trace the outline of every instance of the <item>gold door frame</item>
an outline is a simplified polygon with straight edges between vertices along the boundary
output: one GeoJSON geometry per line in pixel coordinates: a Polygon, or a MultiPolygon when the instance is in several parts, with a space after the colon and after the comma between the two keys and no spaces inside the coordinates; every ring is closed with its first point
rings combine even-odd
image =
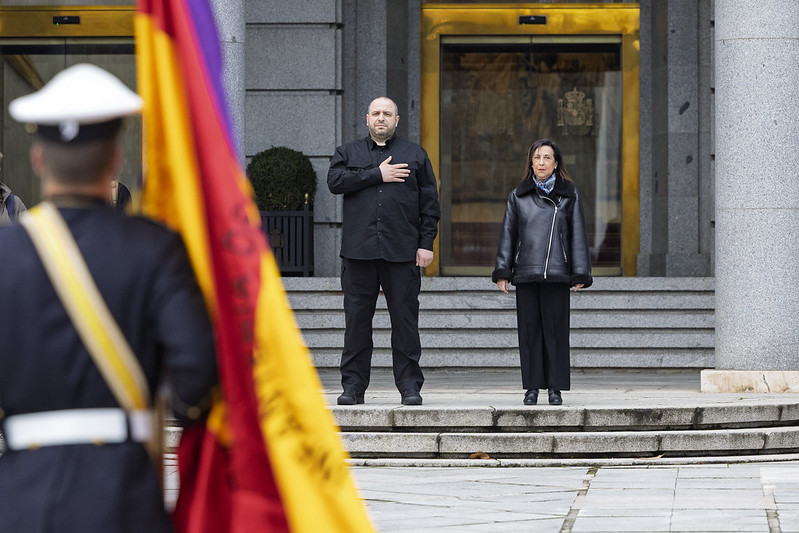
{"type": "MultiPolygon", "coordinates": [[[[0,43],[25,45],[32,44],[76,44],[95,42],[97,38],[104,38],[102,42],[108,44],[133,43],[135,6],[46,6],[26,7],[16,6],[14,7],[0,7],[0,43]],[[55,23],[58,17],[77,17],[80,23],[64,24],[55,23]],[[83,41],[83,39],[92,39],[95,41],[83,41]]],[[[37,89],[43,85],[41,80],[26,57],[17,56],[6,58],[10,65],[26,79],[30,80],[32,88],[37,89]]]]}
{"type": "Polygon", "coordinates": [[[83,37],[122,37],[133,38],[135,6],[46,6],[20,7],[0,7],[0,38],[83,37]],[[80,24],[56,24],[53,17],[80,17],[80,24]]]}
{"type": "MultiPolygon", "coordinates": [[[[440,148],[440,56],[441,36],[530,36],[534,35],[587,36],[615,35],[621,38],[623,111],[622,124],[622,275],[635,277],[640,231],[639,208],[639,4],[533,4],[425,4],[422,9],[421,80],[421,142],[428,152],[435,172],[439,176],[440,148]],[[519,24],[519,16],[546,16],[546,24],[519,24]]],[[[438,275],[440,268],[439,238],[436,238],[434,263],[425,269],[428,275],[438,275]]]]}

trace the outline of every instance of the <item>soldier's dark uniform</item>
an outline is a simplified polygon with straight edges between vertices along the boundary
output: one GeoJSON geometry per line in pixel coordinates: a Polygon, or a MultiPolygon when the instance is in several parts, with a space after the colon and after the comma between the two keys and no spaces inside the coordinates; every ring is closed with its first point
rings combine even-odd
{"type": "MultiPolygon", "coordinates": [[[[175,405],[182,410],[203,404],[217,380],[213,335],[207,312],[180,237],[153,221],[123,215],[99,198],[51,197],[61,212],[111,313],[140,362],[152,394],[167,373],[174,387],[175,405]]],[[[37,449],[7,450],[0,458],[0,531],[27,533],[62,532],[167,532],[172,530],[163,502],[157,472],[143,444],[130,440],[118,443],[53,445],[37,449]]],[[[24,227],[17,225],[0,230],[0,359],[0,406],[5,422],[14,415],[70,409],[119,408],[118,403],[83,344],[57,294],[24,227]]]]}
{"type": "MultiPolygon", "coordinates": [[[[181,404],[194,405],[203,400],[216,380],[212,332],[201,296],[179,237],[148,220],[125,217],[100,201],[84,200],[85,207],[60,209],[109,308],[143,367],[151,391],[157,390],[157,382],[168,370],[181,404]]],[[[169,531],[155,469],[142,443],[126,442],[99,446],[90,444],[43,447],[37,450],[7,451],[0,459],[0,530],[20,532],[169,531]]],[[[119,407],[117,402],[82,343],[50,281],[27,233],[20,225],[0,230],[0,327],[5,331],[0,346],[0,405],[5,417],[23,413],[95,407],[119,407]]]]}

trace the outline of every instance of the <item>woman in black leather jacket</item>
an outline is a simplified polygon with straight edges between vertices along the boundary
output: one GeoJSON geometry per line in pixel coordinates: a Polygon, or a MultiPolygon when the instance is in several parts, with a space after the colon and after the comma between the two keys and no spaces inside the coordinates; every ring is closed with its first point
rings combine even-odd
{"type": "Polygon", "coordinates": [[[524,405],[537,404],[538,389],[548,389],[549,404],[562,405],[561,391],[570,389],[569,326],[569,288],[588,288],[592,283],[590,257],[582,204],[577,190],[563,163],[559,148],[550,139],[539,139],[529,149],[524,179],[509,195],[503,222],[492,280],[507,294],[509,281],[516,285],[516,300],[522,379],[525,390],[524,405]]]}

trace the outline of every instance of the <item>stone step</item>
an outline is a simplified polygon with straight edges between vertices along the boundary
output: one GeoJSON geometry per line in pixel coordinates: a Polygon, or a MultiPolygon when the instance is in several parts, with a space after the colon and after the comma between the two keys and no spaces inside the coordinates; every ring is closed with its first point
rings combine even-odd
{"type": "MultiPolygon", "coordinates": [[[[794,453],[799,447],[799,426],[730,429],[614,431],[553,431],[492,433],[480,432],[393,432],[365,431],[340,433],[343,446],[352,458],[467,458],[480,451],[492,458],[638,457],[668,456],[672,457],[699,456],[725,456],[794,453]]],[[[174,453],[180,438],[181,428],[168,427],[165,433],[166,453],[174,453]]]]}
{"type": "Polygon", "coordinates": [[[799,446],[799,427],[786,427],[704,430],[685,430],[605,431],[498,433],[372,432],[342,433],[342,439],[345,447],[353,458],[467,458],[480,451],[492,458],[622,457],[685,456],[776,454],[794,452],[799,446]]]}
{"type": "MultiPolygon", "coordinates": [[[[660,369],[709,368],[714,366],[714,351],[713,347],[703,348],[687,348],[683,347],[651,349],[644,347],[632,348],[571,348],[571,365],[573,369],[624,368],[660,369]]],[[[423,346],[423,369],[495,368],[519,368],[519,348],[464,348],[454,343],[450,348],[427,348],[423,346]]],[[[338,369],[341,357],[341,348],[313,348],[311,352],[313,363],[319,369],[338,369]]],[[[373,353],[372,367],[383,369],[392,367],[390,348],[376,348],[373,353]]]]}
{"type": "MultiPolygon", "coordinates": [[[[627,431],[670,430],[736,429],[757,427],[799,425],[799,403],[788,402],[709,405],[695,406],[689,405],[626,407],[598,406],[594,407],[564,406],[554,408],[547,405],[514,408],[474,407],[429,407],[425,406],[401,407],[360,405],[354,408],[349,406],[330,406],[335,421],[343,431],[424,432],[521,432],[534,433],[548,430],[597,432],[623,430],[627,431]]],[[[544,390],[541,400],[546,403],[544,390]]]]}
{"type": "MultiPolygon", "coordinates": [[[[571,309],[645,309],[656,310],[675,309],[680,310],[703,309],[714,309],[714,297],[713,293],[639,292],[626,292],[596,291],[592,288],[578,293],[571,293],[571,309]]],[[[464,310],[515,310],[515,295],[513,291],[506,296],[495,289],[481,291],[469,291],[460,293],[422,292],[419,297],[421,310],[440,310],[445,309],[464,310]]],[[[339,310],[343,308],[343,295],[339,292],[311,292],[307,293],[291,292],[289,296],[290,306],[296,310],[310,309],[317,310],[339,310]]],[[[378,309],[386,309],[385,299],[381,292],[376,303],[378,309]]]]}
{"type": "Polygon", "coordinates": [[[545,405],[523,408],[461,407],[346,407],[332,406],[332,412],[341,429],[344,446],[353,458],[468,458],[471,454],[482,452],[493,458],[622,457],[765,454],[787,453],[799,447],[799,405],[792,400],[780,403],[761,403],[693,406],[681,405],[654,407],[550,407],[545,405]]]}
{"type": "MultiPolygon", "coordinates": [[[[572,349],[587,348],[634,348],[644,346],[649,349],[666,348],[714,348],[714,330],[697,331],[670,329],[652,329],[633,331],[614,331],[600,330],[596,331],[576,330],[571,331],[570,342],[572,349]]],[[[499,349],[506,348],[518,348],[518,340],[515,329],[511,332],[504,330],[495,331],[489,330],[475,331],[464,329],[447,329],[443,330],[420,331],[421,343],[426,354],[430,349],[443,348],[499,349]]],[[[325,330],[316,332],[306,331],[303,336],[308,347],[313,349],[338,348],[342,342],[342,333],[325,330]]],[[[391,331],[375,330],[373,334],[374,347],[389,349],[391,345],[391,331]]]]}
{"type": "MultiPolygon", "coordinates": [[[[571,328],[592,330],[609,328],[618,329],[660,329],[664,328],[701,329],[714,330],[714,314],[712,310],[654,310],[573,310],[571,312],[571,328]]],[[[497,310],[477,310],[471,309],[467,312],[459,309],[425,311],[421,313],[419,323],[420,331],[440,329],[454,329],[477,330],[490,327],[494,329],[510,329],[515,330],[517,325],[515,309],[510,312],[497,312],[497,310]]],[[[316,330],[334,330],[343,331],[345,324],[343,310],[319,310],[297,309],[294,314],[298,325],[303,331],[312,332],[316,330]]],[[[387,330],[391,328],[388,312],[384,309],[377,309],[372,325],[375,330],[387,330]]]]}
{"type": "MultiPolygon", "coordinates": [[[[697,309],[712,310],[714,306],[713,278],[597,278],[590,289],[571,294],[571,309],[613,309],[686,310],[697,309]]],[[[421,309],[429,311],[442,310],[513,310],[515,306],[514,289],[507,295],[500,293],[491,282],[480,278],[462,278],[425,278],[422,283],[420,298],[421,309]]],[[[342,310],[343,298],[338,278],[283,278],[291,307],[296,311],[307,309],[315,311],[332,310],[342,310]]],[[[385,300],[381,293],[378,299],[378,309],[385,309],[385,300]]]]}
{"type": "MultiPolygon", "coordinates": [[[[713,292],[715,279],[711,277],[595,277],[593,286],[577,294],[584,295],[595,292],[607,291],[615,293],[626,292],[655,293],[660,292],[682,293],[689,292],[713,292]]],[[[496,287],[487,277],[423,277],[421,285],[422,292],[440,292],[461,293],[469,291],[490,291],[498,295],[496,287]]],[[[289,293],[298,294],[313,292],[341,292],[341,286],[339,277],[312,277],[308,278],[292,277],[282,277],[284,286],[289,293]]]]}

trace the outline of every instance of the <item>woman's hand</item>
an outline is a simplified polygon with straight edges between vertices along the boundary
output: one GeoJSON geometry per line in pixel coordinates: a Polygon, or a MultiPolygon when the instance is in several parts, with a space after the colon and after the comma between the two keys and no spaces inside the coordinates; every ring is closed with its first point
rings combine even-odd
{"type": "Polygon", "coordinates": [[[500,291],[507,294],[508,292],[508,280],[505,280],[501,279],[497,281],[497,285],[500,291]]]}
{"type": "Polygon", "coordinates": [[[584,287],[584,284],[580,283],[577,283],[574,288],[575,292],[580,290],[580,289],[584,287]]]}

